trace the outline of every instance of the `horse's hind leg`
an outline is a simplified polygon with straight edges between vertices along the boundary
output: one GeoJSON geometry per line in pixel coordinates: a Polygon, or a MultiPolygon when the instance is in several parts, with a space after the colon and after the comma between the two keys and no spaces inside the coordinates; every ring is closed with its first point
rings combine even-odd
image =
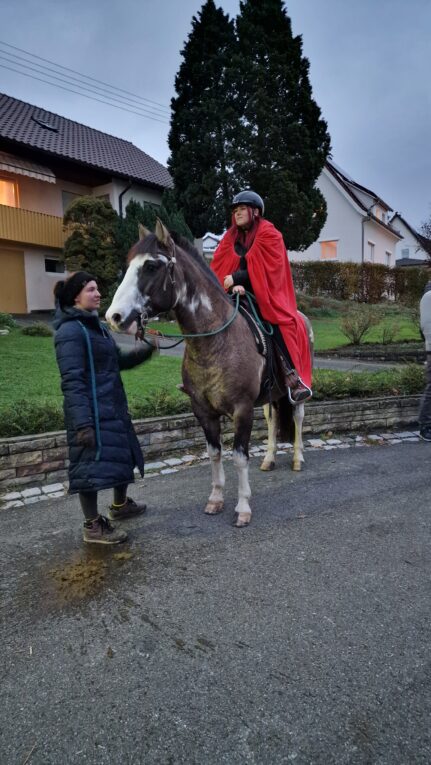
{"type": "Polygon", "coordinates": [[[275,407],[271,405],[271,417],[270,414],[270,408],[269,404],[265,404],[263,408],[268,430],[267,439],[267,449],[263,460],[260,466],[261,471],[272,471],[275,467],[275,456],[277,448],[277,411],[275,407]]]}
{"type": "Polygon", "coordinates": [[[248,408],[235,411],[234,416],[234,422],[235,432],[233,446],[233,461],[237,470],[238,476],[238,501],[235,511],[234,527],[241,528],[246,526],[250,523],[251,517],[251,509],[249,503],[251,492],[248,476],[249,472],[249,452],[248,450],[252,427],[253,419],[253,407],[248,408]]]}
{"type": "Polygon", "coordinates": [[[302,431],[304,415],[304,404],[299,404],[294,407],[293,412],[295,427],[295,433],[292,470],[297,471],[301,471],[304,460],[303,453],[303,448],[304,448],[302,436],[302,431]]]}
{"type": "Polygon", "coordinates": [[[207,441],[207,448],[211,464],[212,476],[212,490],[204,511],[207,514],[214,515],[222,512],[224,505],[223,491],[225,483],[225,476],[222,461],[220,435],[220,420],[217,418],[204,422],[203,427],[207,441]]]}

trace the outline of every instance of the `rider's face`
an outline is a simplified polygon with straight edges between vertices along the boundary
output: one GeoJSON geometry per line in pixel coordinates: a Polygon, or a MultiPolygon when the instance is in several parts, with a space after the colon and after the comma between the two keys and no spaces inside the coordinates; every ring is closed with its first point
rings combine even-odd
{"type": "Polygon", "coordinates": [[[238,207],[235,207],[233,212],[235,220],[236,225],[242,228],[249,228],[251,224],[250,215],[252,208],[247,205],[238,205],[238,207]]]}

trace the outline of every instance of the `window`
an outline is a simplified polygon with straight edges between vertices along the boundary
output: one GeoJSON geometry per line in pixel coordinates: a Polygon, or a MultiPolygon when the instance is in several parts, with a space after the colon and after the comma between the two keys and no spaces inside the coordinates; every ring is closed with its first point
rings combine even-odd
{"type": "Polygon", "coordinates": [[[338,242],[335,240],[330,241],[324,241],[320,242],[321,252],[320,259],[324,260],[328,259],[329,260],[337,258],[337,246],[338,242]]]}
{"type": "Polygon", "coordinates": [[[387,266],[391,266],[391,262],[392,254],[390,251],[386,251],[385,253],[386,259],[386,264],[387,266]]]}
{"type": "Polygon", "coordinates": [[[65,269],[64,262],[54,259],[49,259],[45,258],[45,272],[50,273],[64,273],[65,269]]]}
{"type": "Polygon", "coordinates": [[[3,205],[13,207],[18,207],[18,189],[17,185],[14,181],[4,178],[0,178],[0,204],[3,205]]]}
{"type": "Polygon", "coordinates": [[[401,250],[401,254],[402,258],[409,258],[409,248],[404,248],[401,250]]]}
{"type": "Polygon", "coordinates": [[[70,204],[81,196],[83,196],[80,194],[67,191],[62,191],[62,197],[63,213],[65,213],[70,204]]]}
{"type": "Polygon", "coordinates": [[[368,241],[368,260],[373,263],[374,263],[375,255],[375,243],[368,241]]]}

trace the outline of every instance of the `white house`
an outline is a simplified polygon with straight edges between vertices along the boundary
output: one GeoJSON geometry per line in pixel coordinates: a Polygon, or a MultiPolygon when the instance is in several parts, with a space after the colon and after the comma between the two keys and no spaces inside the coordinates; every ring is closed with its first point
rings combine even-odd
{"type": "Polygon", "coordinates": [[[425,262],[431,263],[431,241],[417,232],[402,216],[400,213],[396,212],[391,219],[390,224],[400,232],[403,238],[396,246],[396,265],[405,267],[421,265],[425,262]]]}
{"type": "Polygon", "coordinates": [[[202,238],[202,250],[204,257],[210,262],[219,243],[222,238],[223,234],[218,235],[210,232],[207,232],[202,238]]]}
{"type": "Polygon", "coordinates": [[[377,194],[354,181],[333,163],[327,161],[316,184],[325,198],[327,205],[327,219],[316,242],[302,252],[289,251],[290,261],[326,260],[379,263],[390,266],[395,266],[397,245],[402,239],[401,233],[389,221],[389,213],[391,209],[377,194]]]}

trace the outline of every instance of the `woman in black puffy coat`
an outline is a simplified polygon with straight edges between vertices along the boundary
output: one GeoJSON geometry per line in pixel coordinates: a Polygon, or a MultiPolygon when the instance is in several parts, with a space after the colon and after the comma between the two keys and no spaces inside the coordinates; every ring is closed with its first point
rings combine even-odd
{"type": "Polygon", "coordinates": [[[146,506],[135,502],[127,496],[127,485],[134,480],[134,467],[138,468],[143,477],[144,459],[128,410],[127,401],[120,374],[120,369],[129,369],[147,360],[155,349],[150,345],[125,353],[117,346],[108,330],[101,323],[98,316],[100,296],[95,278],[85,271],[79,271],[63,282],[58,282],[54,290],[57,306],[54,324],[56,357],[60,372],[70,461],[69,470],[69,493],[78,493],[85,518],[83,534],[84,541],[103,544],[115,544],[125,540],[128,536],[111,525],[110,520],[122,520],[143,512],[146,506]],[[97,491],[113,487],[114,494],[108,518],[98,513],[97,491]]]}

